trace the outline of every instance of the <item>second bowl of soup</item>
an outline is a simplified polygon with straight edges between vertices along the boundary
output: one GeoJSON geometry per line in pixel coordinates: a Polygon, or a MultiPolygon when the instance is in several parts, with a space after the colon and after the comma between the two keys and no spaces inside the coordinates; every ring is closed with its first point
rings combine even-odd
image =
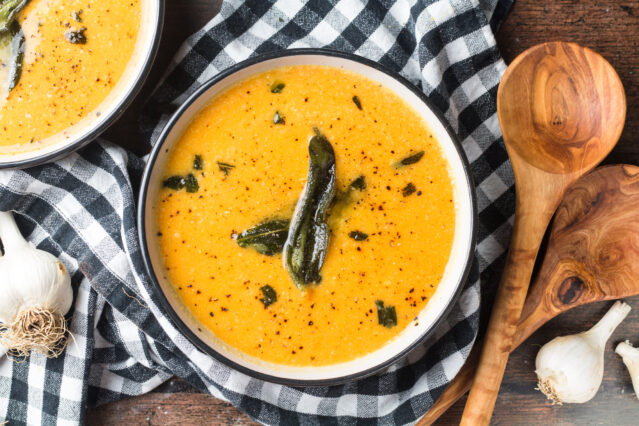
{"type": "Polygon", "coordinates": [[[464,156],[452,132],[419,91],[401,78],[364,59],[335,52],[299,50],[254,59],[237,66],[204,85],[172,118],[154,149],[144,177],[139,225],[148,268],[162,301],[177,327],[202,350],[249,374],[272,381],[304,385],[335,383],[369,374],[392,363],[429,335],[453,304],[467,274],[472,257],[474,240],[473,188],[464,156]]]}
{"type": "Polygon", "coordinates": [[[0,169],[30,166],[53,160],[78,148],[94,139],[120,115],[138,92],[151,66],[160,38],[164,6],[164,0],[31,0],[27,1],[6,1],[1,4],[5,14],[0,21],[0,135],[0,169]]]}

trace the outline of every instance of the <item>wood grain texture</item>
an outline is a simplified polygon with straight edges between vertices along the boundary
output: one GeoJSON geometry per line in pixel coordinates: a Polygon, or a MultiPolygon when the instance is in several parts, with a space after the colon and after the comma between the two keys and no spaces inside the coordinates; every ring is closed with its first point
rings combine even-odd
{"type": "MultiPolygon", "coordinates": [[[[514,339],[514,346],[518,346],[544,324],[561,313],[580,305],[597,301],[617,299],[639,295],[639,215],[639,167],[628,165],[603,166],[578,181],[569,189],[557,210],[549,236],[547,248],[539,271],[530,289],[514,339]]],[[[419,425],[431,424],[470,388],[479,353],[477,344],[462,369],[424,418],[420,420],[419,425]]]]}
{"type": "Polygon", "coordinates": [[[164,426],[175,425],[256,425],[246,414],[235,409],[232,405],[205,394],[200,393],[186,383],[178,379],[173,379],[158,388],[152,393],[144,396],[131,398],[105,405],[96,409],[88,409],[85,421],[86,425],[160,425],[164,426]]]}
{"type": "Polygon", "coordinates": [[[524,304],[538,251],[551,218],[567,187],[602,161],[618,141],[625,119],[625,96],[621,82],[613,68],[597,53],[573,43],[547,42],[530,48],[517,57],[502,76],[497,95],[497,109],[504,140],[513,168],[517,196],[516,201],[515,222],[506,263],[493,306],[478,366],[461,422],[464,426],[487,425],[490,420],[501,382],[513,344],[513,340],[524,304]]]}
{"type": "MultiPolygon", "coordinates": [[[[527,47],[550,40],[573,41],[593,49],[603,55],[619,73],[627,93],[628,117],[620,142],[604,163],[626,162],[639,163],[639,25],[639,3],[632,1],[606,0],[560,0],[548,1],[516,0],[511,12],[497,35],[498,46],[508,64],[527,47]]],[[[634,309],[616,331],[606,352],[604,382],[595,399],[584,405],[551,406],[541,393],[535,390],[534,359],[540,346],[557,335],[579,332],[592,326],[607,309],[609,302],[578,307],[552,320],[546,324],[511,354],[493,416],[493,424],[524,425],[544,425],[548,424],[579,425],[602,424],[635,425],[639,407],[624,366],[612,349],[618,341],[635,336],[639,344],[639,296],[626,300],[634,309]]],[[[202,395],[178,379],[174,379],[171,386],[162,386],[153,393],[87,410],[87,424],[103,425],[136,424],[233,424],[247,418],[233,407],[207,395],[202,395]],[[170,418],[157,415],[160,409],[172,414],[170,418]]],[[[165,28],[158,58],[141,94],[133,105],[107,133],[106,137],[139,154],[145,153],[146,149],[138,135],[136,120],[137,114],[177,48],[184,39],[216,14],[220,6],[221,0],[168,0],[165,28]]],[[[458,425],[465,402],[464,397],[442,416],[436,424],[458,425]]],[[[481,320],[484,326],[487,320],[485,299],[493,296],[485,291],[481,320]]]]}

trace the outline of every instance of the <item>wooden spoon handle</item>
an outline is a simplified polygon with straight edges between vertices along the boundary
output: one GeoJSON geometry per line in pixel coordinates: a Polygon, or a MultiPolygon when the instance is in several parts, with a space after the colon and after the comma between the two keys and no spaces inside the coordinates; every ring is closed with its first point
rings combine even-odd
{"type": "MultiPolygon", "coordinates": [[[[479,365],[480,349],[483,345],[483,341],[478,341],[475,344],[467,360],[458,373],[427,413],[417,422],[417,426],[426,426],[432,424],[442,415],[470,389],[472,384],[475,371],[479,365]]],[[[554,311],[548,312],[541,308],[542,305],[536,305],[536,307],[529,310],[522,317],[514,337],[512,348],[513,350],[522,343],[538,329],[555,315],[554,311]]]]}
{"type": "MultiPolygon", "coordinates": [[[[514,336],[521,316],[537,253],[547,226],[559,202],[558,198],[546,200],[546,206],[541,205],[536,208],[526,208],[518,201],[516,211],[516,219],[509,251],[505,267],[493,307],[483,347],[481,352],[480,361],[460,424],[465,426],[488,425],[490,420],[510,352],[513,347],[514,336]]],[[[529,199],[527,205],[531,205],[529,199]]]]}

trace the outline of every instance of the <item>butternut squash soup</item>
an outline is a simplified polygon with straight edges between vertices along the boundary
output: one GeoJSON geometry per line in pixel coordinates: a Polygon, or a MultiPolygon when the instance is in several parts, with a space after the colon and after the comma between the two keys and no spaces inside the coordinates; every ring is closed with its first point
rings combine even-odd
{"type": "Polygon", "coordinates": [[[395,93],[368,78],[340,69],[316,65],[295,65],[258,74],[241,81],[219,95],[199,112],[170,151],[157,197],[157,240],[168,278],[185,306],[201,324],[230,346],[260,360],[292,366],[321,366],[349,361],[381,348],[405,329],[417,325],[417,317],[435,291],[447,265],[455,233],[455,199],[448,163],[437,140],[419,115],[395,93]]]}
{"type": "Polygon", "coordinates": [[[40,149],[47,144],[69,137],[73,132],[73,128],[96,119],[104,112],[104,101],[117,85],[130,62],[135,49],[141,17],[143,0],[3,0],[0,9],[0,60],[2,64],[0,71],[0,154],[12,154],[40,149]]]}

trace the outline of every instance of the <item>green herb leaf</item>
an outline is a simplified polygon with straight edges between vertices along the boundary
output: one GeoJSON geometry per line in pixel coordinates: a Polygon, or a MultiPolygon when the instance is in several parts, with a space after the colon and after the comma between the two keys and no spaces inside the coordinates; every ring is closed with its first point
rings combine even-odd
{"type": "Polygon", "coordinates": [[[80,15],[84,12],[83,11],[81,8],[80,10],[76,11],[75,10],[72,14],[73,19],[78,22],[81,23],[82,23],[82,19],[80,15]]]}
{"type": "Polygon", "coordinates": [[[274,82],[272,86],[271,87],[271,93],[273,93],[277,94],[281,93],[285,85],[283,82],[274,82]]]}
{"type": "Polygon", "coordinates": [[[355,104],[359,110],[362,110],[362,107],[361,102],[358,96],[353,96],[352,99],[355,104]]]}
{"type": "Polygon", "coordinates": [[[273,119],[273,123],[276,124],[285,124],[285,117],[281,115],[280,115],[279,111],[276,111],[276,112],[273,119]]]}
{"type": "Polygon", "coordinates": [[[185,182],[184,187],[185,185],[186,192],[191,193],[197,192],[199,188],[199,185],[197,180],[193,174],[189,173],[185,178],[184,180],[185,182]]]}
{"type": "Polygon", "coordinates": [[[388,328],[391,328],[397,325],[397,320],[396,311],[394,306],[390,306],[384,307],[384,302],[378,299],[375,303],[377,307],[378,319],[378,323],[388,328]]]}
{"type": "Polygon", "coordinates": [[[22,73],[25,48],[25,37],[20,25],[17,20],[13,20],[9,27],[9,31],[0,32],[0,60],[3,65],[0,69],[0,78],[3,82],[4,96],[8,95],[11,91],[19,83],[22,73]]]}
{"type": "Polygon", "coordinates": [[[420,161],[424,155],[426,153],[423,151],[419,151],[419,152],[412,154],[398,162],[395,167],[400,167],[414,164],[420,161]]]}
{"type": "Polygon", "coordinates": [[[309,140],[309,170],[306,184],[296,206],[287,240],[284,247],[284,257],[285,265],[294,282],[301,290],[311,283],[319,283],[321,279],[320,271],[327,251],[329,239],[329,230],[326,221],[326,213],[335,195],[335,182],[336,178],[335,161],[335,153],[331,144],[325,136],[315,129],[316,134],[309,140]]]}
{"type": "Polygon", "coordinates": [[[20,11],[28,2],[28,0],[5,0],[0,7],[0,32],[5,32],[10,31],[11,24],[13,23],[17,15],[20,11]]]}
{"type": "Polygon", "coordinates": [[[228,176],[230,171],[235,168],[235,166],[231,164],[223,162],[217,161],[217,163],[219,170],[223,172],[226,176],[228,176]]]}
{"type": "Polygon", "coordinates": [[[268,306],[269,306],[277,301],[277,294],[275,290],[269,285],[265,285],[260,288],[262,292],[263,296],[260,300],[264,305],[265,310],[268,306]]]}
{"type": "Polygon", "coordinates": [[[281,252],[287,239],[289,227],[289,220],[285,219],[276,219],[270,221],[264,222],[246,230],[235,237],[236,242],[240,247],[247,248],[251,248],[262,254],[271,256],[281,252]]]}
{"type": "Polygon", "coordinates": [[[414,184],[412,183],[408,183],[402,190],[402,194],[405,198],[406,197],[416,192],[416,188],[414,184]]]}
{"type": "Polygon", "coordinates": [[[355,201],[354,191],[359,191],[361,192],[365,190],[367,186],[364,175],[360,175],[350,183],[346,189],[342,190],[337,190],[331,206],[329,214],[330,214],[331,218],[340,218],[347,212],[347,208],[355,201]]]}
{"type": "Polygon", "coordinates": [[[182,176],[176,175],[170,177],[163,181],[163,187],[175,190],[179,190],[183,188],[185,185],[185,180],[182,176]]]}
{"type": "Polygon", "coordinates": [[[86,27],[82,27],[76,30],[69,30],[64,33],[66,40],[73,44],[87,44],[87,38],[84,33],[87,29],[86,27]]]}
{"type": "Polygon", "coordinates": [[[349,188],[357,190],[362,191],[367,187],[364,175],[361,175],[358,177],[350,183],[349,188]]]}
{"type": "Polygon", "coordinates": [[[369,236],[368,234],[358,231],[352,231],[347,235],[350,235],[348,236],[356,241],[362,241],[366,240],[369,236]]]}
{"type": "Polygon", "coordinates": [[[194,157],[193,165],[193,169],[196,170],[202,170],[203,168],[203,159],[201,155],[197,154],[194,157]]]}

